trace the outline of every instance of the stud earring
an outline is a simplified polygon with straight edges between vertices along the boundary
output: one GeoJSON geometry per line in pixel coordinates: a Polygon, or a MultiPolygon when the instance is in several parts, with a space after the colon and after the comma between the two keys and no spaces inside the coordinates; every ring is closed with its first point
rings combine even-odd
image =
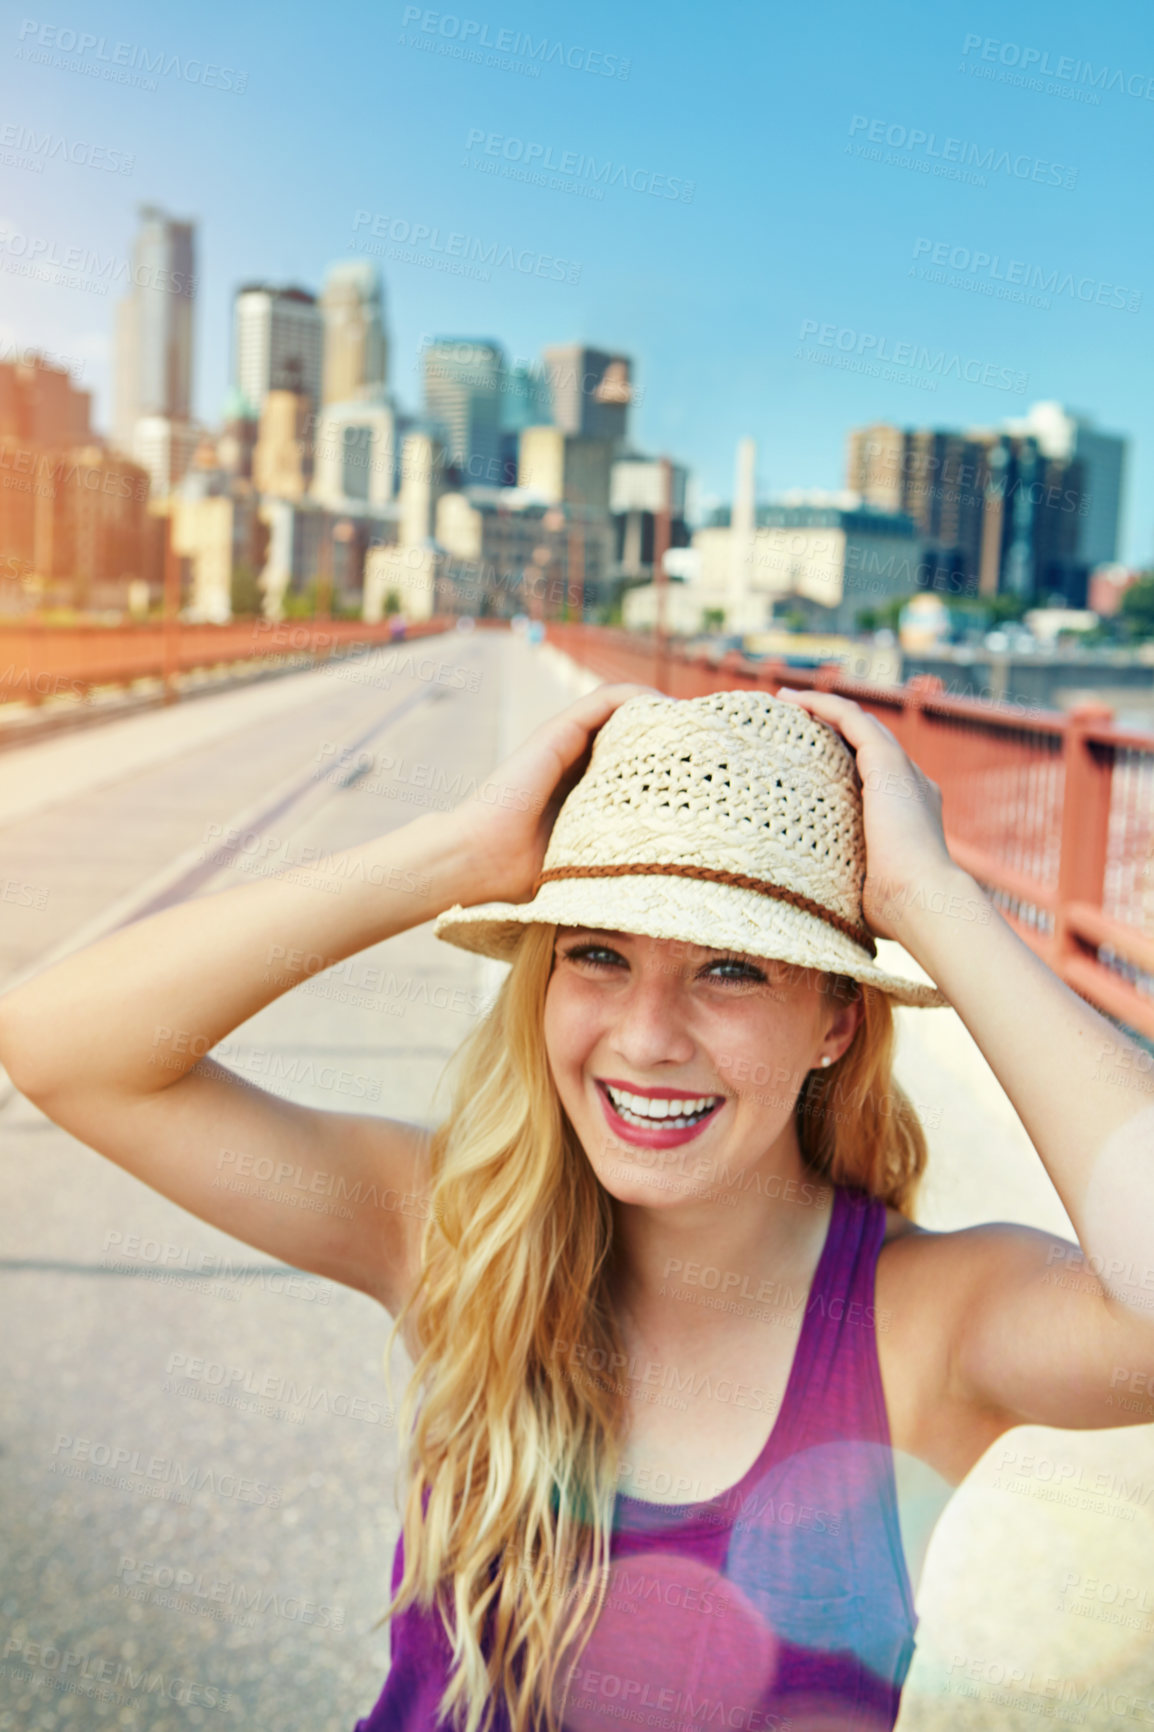
{"type": "Polygon", "coordinates": [[[820,1062],[822,1068],[827,1068],[833,1063],[831,1055],[822,1055],[820,1062]]]}

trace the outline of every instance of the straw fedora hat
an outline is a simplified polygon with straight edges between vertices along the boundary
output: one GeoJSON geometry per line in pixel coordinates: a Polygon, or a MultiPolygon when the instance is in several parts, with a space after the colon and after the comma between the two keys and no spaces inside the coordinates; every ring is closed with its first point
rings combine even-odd
{"type": "Polygon", "coordinates": [[[865,854],[860,781],[852,752],[837,731],[802,709],[759,691],[723,691],[693,700],[640,696],[622,703],[596,735],[588,767],[558,812],[532,901],[451,907],[434,921],[435,936],[469,951],[510,962],[527,924],[543,923],[626,932],[737,952],[846,976],[878,988],[899,1004],[927,1007],[949,1003],[936,988],[883,971],[861,909],[865,854]]]}

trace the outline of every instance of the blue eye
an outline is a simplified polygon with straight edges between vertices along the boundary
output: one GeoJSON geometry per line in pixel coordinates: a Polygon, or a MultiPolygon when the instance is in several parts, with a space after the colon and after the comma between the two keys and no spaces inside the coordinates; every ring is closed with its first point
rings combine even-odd
{"type": "Polygon", "coordinates": [[[716,978],[737,981],[751,981],[764,982],[767,976],[758,968],[742,960],[735,958],[724,958],[708,966],[707,972],[716,978]],[[725,974],[714,975],[714,970],[728,970],[725,974]]]}
{"type": "MultiPolygon", "coordinates": [[[[766,983],[768,976],[763,970],[738,957],[722,957],[702,968],[699,978],[725,982],[746,983],[766,983]]],[[[629,966],[621,954],[607,946],[590,943],[575,945],[558,953],[567,961],[582,963],[594,968],[616,968],[629,966]]]]}
{"type": "Polygon", "coordinates": [[[620,954],[604,946],[588,944],[577,945],[562,953],[565,960],[587,962],[594,966],[610,966],[624,961],[620,954]]]}

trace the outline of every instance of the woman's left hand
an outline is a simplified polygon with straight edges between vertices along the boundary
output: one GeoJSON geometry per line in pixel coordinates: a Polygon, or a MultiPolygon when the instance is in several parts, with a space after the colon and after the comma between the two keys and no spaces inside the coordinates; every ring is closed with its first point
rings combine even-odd
{"type": "Polygon", "coordinates": [[[916,891],[924,903],[927,888],[959,870],[949,855],[942,823],[941,789],[913,763],[889,729],[854,701],[828,693],[782,687],[776,695],[797,705],[838,730],[855,753],[862,786],[867,873],[863,890],[863,916],[873,932],[881,937],[901,939],[902,909],[910,907],[916,891]]]}

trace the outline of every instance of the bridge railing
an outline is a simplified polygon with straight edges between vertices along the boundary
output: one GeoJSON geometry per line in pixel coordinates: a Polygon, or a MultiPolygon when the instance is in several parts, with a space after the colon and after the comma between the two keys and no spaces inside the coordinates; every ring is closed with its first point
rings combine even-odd
{"type": "MultiPolygon", "coordinates": [[[[62,626],[33,623],[0,627],[0,703],[18,702],[38,704],[48,697],[67,695],[82,698],[95,687],[114,685],[129,686],[139,679],[161,678],[169,698],[177,698],[176,676],[199,669],[248,662],[298,661],[347,654],[394,641],[394,628],[388,620],[375,623],[347,620],[265,621],[249,620],[217,625],[166,621],[108,626],[86,623],[62,626]]],[[[448,618],[407,624],[404,640],[444,632],[456,622],[448,618]]]]}
{"type": "Polygon", "coordinates": [[[604,679],[636,681],[684,698],[740,687],[822,689],[852,698],[887,724],[916,763],[942,788],[944,819],[951,853],[986,889],[1017,931],[1060,977],[1111,1017],[1154,1040],[1154,735],[1118,729],[1107,707],[1089,703],[1064,713],[1003,701],[993,703],[947,696],[937,678],[921,676],[898,688],[845,677],[834,664],[810,670],[771,660],[752,662],[733,652],[717,660],[672,649],[660,656],[654,638],[606,628],[559,624],[548,626],[548,641],[604,679]]]}

